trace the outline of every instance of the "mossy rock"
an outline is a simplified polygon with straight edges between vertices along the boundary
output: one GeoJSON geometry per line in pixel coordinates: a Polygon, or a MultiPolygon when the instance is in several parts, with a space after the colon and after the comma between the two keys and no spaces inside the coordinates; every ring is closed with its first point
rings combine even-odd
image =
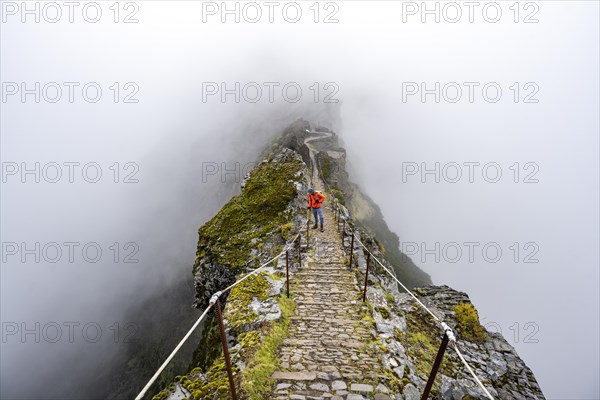
{"type": "Polygon", "coordinates": [[[229,322],[229,326],[233,329],[237,329],[254,321],[257,316],[250,307],[252,301],[255,297],[260,301],[267,300],[271,287],[263,273],[250,276],[232,289],[227,299],[228,302],[225,316],[229,322]]]}
{"type": "Polygon", "coordinates": [[[389,310],[384,307],[376,307],[375,310],[380,313],[383,318],[385,319],[389,319],[390,315],[389,310]]]}
{"type": "Polygon", "coordinates": [[[477,312],[471,303],[466,303],[464,302],[457,305],[453,308],[457,322],[457,329],[460,336],[465,339],[478,342],[485,341],[487,336],[485,330],[480,324],[477,312]]]}
{"type": "Polygon", "coordinates": [[[288,336],[291,317],[293,316],[296,305],[294,301],[282,296],[279,300],[279,306],[282,312],[282,317],[279,321],[273,322],[263,329],[263,336],[252,355],[249,358],[248,363],[242,374],[242,378],[241,387],[244,397],[253,400],[267,399],[273,388],[274,381],[271,377],[272,373],[278,369],[280,361],[277,352],[283,341],[288,336]]]}
{"type": "MultiPolygon", "coordinates": [[[[418,308],[406,314],[407,329],[406,334],[396,337],[404,344],[408,354],[413,361],[417,374],[424,376],[428,376],[431,370],[434,361],[441,343],[442,333],[439,327],[430,315],[418,308]]],[[[443,374],[453,378],[456,374],[455,368],[447,352],[444,356],[440,369],[443,374]]],[[[436,379],[438,385],[440,380],[439,375],[436,379]]]]}
{"type": "Polygon", "coordinates": [[[217,215],[202,226],[199,230],[199,238],[194,268],[194,272],[205,259],[229,266],[233,269],[241,269],[247,265],[252,250],[260,247],[267,236],[278,229],[281,231],[280,225],[290,224],[291,216],[285,210],[298,193],[294,183],[304,166],[303,162],[290,153],[282,161],[262,163],[250,172],[250,176],[241,194],[233,197],[220,211],[217,215]]]}

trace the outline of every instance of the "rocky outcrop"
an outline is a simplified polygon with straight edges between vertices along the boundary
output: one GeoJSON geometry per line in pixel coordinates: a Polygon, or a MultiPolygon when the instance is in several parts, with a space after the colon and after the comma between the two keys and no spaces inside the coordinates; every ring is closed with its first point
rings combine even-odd
{"type": "Polygon", "coordinates": [[[245,181],[240,195],[234,197],[223,207],[219,213],[199,229],[199,239],[193,271],[197,292],[195,306],[202,309],[206,307],[211,295],[234,282],[236,276],[241,272],[252,270],[275,254],[283,247],[284,239],[281,234],[281,226],[292,223],[294,219],[298,220],[300,211],[306,209],[299,195],[308,187],[306,176],[306,167],[298,153],[286,148],[278,148],[253,169],[245,181]]]}
{"type": "MultiPolygon", "coordinates": [[[[452,328],[458,335],[458,346],[464,356],[493,397],[497,399],[544,399],[543,394],[532,372],[520,358],[515,350],[500,334],[487,331],[479,325],[475,310],[466,294],[454,290],[446,286],[429,286],[416,291],[421,301],[452,328]],[[457,307],[470,308],[475,312],[475,318],[472,322],[481,330],[479,335],[471,336],[466,332],[461,333],[462,316],[457,311],[457,307]]],[[[442,332],[409,295],[404,293],[394,297],[393,303],[388,300],[384,291],[375,284],[369,288],[367,296],[373,305],[375,328],[381,341],[390,351],[385,357],[386,364],[403,382],[404,390],[412,386],[420,393],[425,385],[431,365],[441,341],[442,332]]],[[[448,348],[432,394],[432,398],[453,400],[457,399],[485,398],[481,390],[455,354],[453,350],[448,348]]],[[[409,396],[405,394],[405,398],[420,398],[420,396],[409,396]]]]}

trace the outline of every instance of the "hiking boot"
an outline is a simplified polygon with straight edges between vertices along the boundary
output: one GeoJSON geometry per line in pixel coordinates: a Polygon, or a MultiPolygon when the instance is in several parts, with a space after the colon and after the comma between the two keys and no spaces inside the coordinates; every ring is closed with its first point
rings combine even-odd
{"type": "Polygon", "coordinates": [[[324,232],[323,224],[321,224],[320,227],[320,232],[324,232]]]}
{"type": "Polygon", "coordinates": [[[313,229],[317,229],[318,225],[316,222],[315,223],[312,228],[313,229]]]}

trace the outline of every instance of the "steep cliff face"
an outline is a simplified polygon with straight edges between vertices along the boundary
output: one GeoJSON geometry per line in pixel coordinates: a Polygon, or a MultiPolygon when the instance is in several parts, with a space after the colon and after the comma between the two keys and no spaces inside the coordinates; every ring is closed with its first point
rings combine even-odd
{"type": "MultiPolygon", "coordinates": [[[[395,276],[409,287],[424,286],[413,290],[422,302],[457,333],[459,348],[491,394],[498,399],[544,399],[543,395],[531,371],[501,335],[487,331],[480,325],[476,310],[466,295],[445,286],[430,286],[429,276],[403,257],[398,248],[398,237],[390,232],[377,206],[351,182],[345,169],[346,154],[334,132],[314,131],[307,121],[297,121],[285,130],[261,156],[261,161],[243,182],[241,194],[232,198],[215,217],[200,228],[196,259],[193,270],[196,286],[196,307],[204,308],[212,294],[222,289],[289,247],[290,278],[293,292],[289,299],[285,294],[285,257],[280,257],[223,296],[225,324],[238,394],[241,399],[308,398],[361,399],[420,399],[443,333],[437,323],[406,293],[400,291],[395,276]],[[349,237],[340,240],[328,209],[328,231],[306,236],[306,188],[319,186],[329,184],[328,195],[338,199],[341,214],[356,232],[351,261],[349,255],[352,242],[349,237]],[[367,266],[367,256],[362,243],[389,271],[371,261],[365,303],[361,292],[367,266]],[[320,340],[314,341],[311,332],[315,321],[320,340]],[[336,311],[335,305],[327,305],[330,298],[345,309],[336,311]],[[326,360],[333,365],[319,365],[319,360],[326,360]],[[315,293],[315,298],[307,298],[307,293],[315,293]]],[[[190,369],[156,395],[154,399],[229,399],[228,384],[216,325],[211,316],[207,321],[190,369]]],[[[430,397],[437,399],[460,399],[485,398],[481,390],[452,350],[448,348],[430,397]]]]}

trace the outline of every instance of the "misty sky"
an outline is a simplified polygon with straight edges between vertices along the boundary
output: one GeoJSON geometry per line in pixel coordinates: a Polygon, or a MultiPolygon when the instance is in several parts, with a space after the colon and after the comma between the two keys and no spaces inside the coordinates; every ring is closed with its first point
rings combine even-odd
{"type": "Polygon", "coordinates": [[[47,326],[46,336],[53,336],[51,323],[63,326],[63,337],[55,343],[18,334],[2,337],[2,397],[25,398],[36,391],[23,392],[29,381],[44,386],[68,374],[96,368],[95,361],[117,350],[111,328],[116,321],[124,326],[125,309],[156,293],[168,281],[191,272],[198,226],[211,217],[236,190],[236,175],[206,175],[208,165],[246,166],[287,123],[302,116],[335,127],[347,147],[350,176],[380,205],[387,221],[415,262],[431,275],[435,284],[446,284],[469,294],[488,330],[500,330],[532,369],[548,399],[598,399],[599,349],[599,194],[599,5],[593,1],[498,2],[484,2],[472,12],[457,2],[462,17],[457,21],[456,7],[440,1],[440,22],[420,9],[421,2],[366,2],[280,3],[269,23],[268,8],[259,2],[262,17],[255,22],[257,7],[238,2],[239,14],[222,15],[219,2],[132,2],[116,11],[109,3],[100,3],[101,17],[94,23],[96,9],[81,2],[70,23],[67,7],[55,24],[56,10],[40,2],[40,23],[21,11],[21,3],[3,2],[0,46],[1,80],[2,233],[1,304],[3,335],[20,324],[47,326]],[[78,242],[74,263],[65,254],[52,264],[52,246],[38,264],[30,254],[23,263],[9,243],[24,243],[30,248],[51,243],[78,242]],[[92,322],[104,330],[97,344],[82,339],[81,327],[92,322]],[[99,262],[83,258],[80,248],[92,242],[103,251],[99,262]],[[65,322],[78,323],[73,344],[66,337],[65,322]],[[40,183],[33,174],[21,175],[22,162],[31,170],[40,162],[40,183]],[[52,184],[54,163],[61,165],[62,179],[52,184]],[[339,115],[332,118],[329,100],[339,100],[339,115]],[[69,182],[67,163],[76,162],[74,182],[69,182]],[[83,179],[81,166],[91,164],[83,179]],[[124,263],[127,254],[138,263],[124,263]],[[472,261],[466,243],[474,249],[472,261]],[[63,91],[58,101],[56,85],[63,91]]]}

